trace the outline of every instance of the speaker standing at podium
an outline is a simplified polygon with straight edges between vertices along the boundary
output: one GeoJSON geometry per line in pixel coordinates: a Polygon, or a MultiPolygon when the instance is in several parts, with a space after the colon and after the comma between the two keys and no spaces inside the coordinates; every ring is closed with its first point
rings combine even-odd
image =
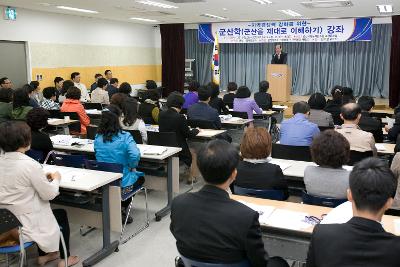
{"type": "Polygon", "coordinates": [[[275,46],[275,52],[273,56],[272,57],[271,64],[287,64],[287,53],[282,52],[282,48],[280,44],[279,44],[275,46]]]}

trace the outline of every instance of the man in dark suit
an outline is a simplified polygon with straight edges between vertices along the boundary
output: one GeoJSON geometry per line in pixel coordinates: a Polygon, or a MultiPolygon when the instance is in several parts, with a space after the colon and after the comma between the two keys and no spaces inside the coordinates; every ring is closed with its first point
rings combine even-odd
{"type": "Polygon", "coordinates": [[[385,231],[380,223],[385,211],[391,207],[396,192],[397,184],[397,180],[389,168],[386,163],[376,158],[367,158],[355,165],[350,175],[349,182],[350,189],[347,190],[348,199],[352,202],[353,216],[347,223],[341,224],[323,224],[315,226],[312,236],[307,259],[307,267],[345,267],[350,266],[387,267],[392,267],[399,266],[400,260],[400,237],[394,235],[385,231]]]}
{"type": "Polygon", "coordinates": [[[361,115],[360,122],[359,120],[358,126],[363,130],[372,133],[374,137],[376,143],[380,143],[383,142],[383,136],[382,125],[381,121],[375,118],[371,117],[370,113],[369,113],[371,109],[375,106],[375,103],[373,98],[369,96],[362,96],[358,99],[358,103],[362,110],[361,115]]]}
{"type": "Polygon", "coordinates": [[[283,52],[282,51],[282,46],[279,44],[275,46],[275,52],[272,57],[271,64],[287,64],[287,53],[283,52]]]}
{"type": "Polygon", "coordinates": [[[110,79],[110,83],[107,88],[108,89],[106,89],[109,95],[110,100],[112,96],[116,93],[118,93],[118,88],[119,82],[117,78],[112,78],[110,79]]]}
{"type": "Polygon", "coordinates": [[[231,199],[227,191],[231,183],[236,179],[236,167],[239,161],[239,153],[232,145],[222,140],[213,140],[199,150],[197,158],[197,164],[206,184],[199,192],[182,194],[173,200],[171,211],[171,222],[170,229],[176,240],[177,247],[180,254],[189,259],[210,263],[237,263],[247,260],[252,267],[261,267],[272,266],[289,266],[282,258],[274,258],[268,259],[268,255],[265,251],[258,219],[259,214],[241,203],[231,199]]]}

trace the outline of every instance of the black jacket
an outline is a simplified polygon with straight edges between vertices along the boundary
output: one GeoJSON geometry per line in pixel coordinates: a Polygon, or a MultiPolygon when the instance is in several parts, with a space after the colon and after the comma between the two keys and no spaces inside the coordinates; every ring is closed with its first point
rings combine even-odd
{"type": "Polygon", "coordinates": [[[267,162],[265,163],[258,163],[256,164],[244,161],[240,161],[237,167],[237,174],[235,182],[236,186],[252,189],[269,189],[282,190],[287,198],[289,196],[288,191],[288,186],[281,169],[278,165],[272,164],[267,162]]]}
{"type": "Polygon", "coordinates": [[[209,104],[211,107],[217,110],[219,114],[229,114],[229,110],[227,109],[225,104],[221,98],[217,97],[210,99],[209,104]]]}
{"type": "Polygon", "coordinates": [[[271,61],[271,64],[287,64],[287,53],[281,52],[280,58],[278,60],[278,56],[277,54],[273,54],[271,61]]]}
{"type": "Polygon", "coordinates": [[[153,118],[152,113],[152,112],[154,108],[158,108],[156,105],[149,103],[144,102],[139,105],[138,112],[139,115],[143,120],[146,124],[157,124],[158,122],[153,118]]]}
{"type": "Polygon", "coordinates": [[[383,141],[383,136],[382,125],[381,121],[375,118],[371,117],[369,112],[364,111],[361,113],[361,117],[358,126],[363,130],[371,133],[375,136],[374,137],[376,143],[382,143],[383,141]]]}
{"type": "Polygon", "coordinates": [[[229,194],[223,190],[211,185],[205,185],[200,191],[193,193],[188,193],[177,196],[172,202],[171,215],[171,222],[170,229],[175,238],[179,253],[188,258],[201,261],[213,263],[233,263],[248,259],[253,267],[266,267],[269,255],[265,252],[258,217],[258,213],[237,201],[230,199],[229,194]]]}
{"type": "Polygon", "coordinates": [[[327,104],[324,109],[325,112],[331,113],[334,123],[334,125],[341,125],[343,124],[343,120],[340,117],[341,110],[342,104],[332,100],[328,100],[327,103],[327,104]]]}
{"type": "Polygon", "coordinates": [[[316,225],[313,232],[309,249],[307,260],[307,267],[352,267],[356,266],[371,267],[392,267],[399,266],[400,262],[400,237],[394,235],[385,231],[380,223],[367,219],[359,217],[353,217],[349,222],[342,224],[338,224],[316,225]]]}
{"type": "Polygon", "coordinates": [[[107,89],[106,89],[109,95],[110,100],[112,96],[116,93],[118,93],[118,88],[113,86],[114,85],[108,85],[107,89]]]}
{"type": "Polygon", "coordinates": [[[259,107],[264,110],[268,110],[272,109],[272,98],[270,94],[265,92],[258,92],[254,94],[254,99],[259,107]]]}
{"type": "Polygon", "coordinates": [[[209,121],[213,123],[215,127],[215,129],[220,129],[221,127],[221,121],[218,113],[217,110],[211,107],[206,103],[200,102],[197,103],[190,106],[187,112],[188,119],[209,121]]]}
{"type": "Polygon", "coordinates": [[[46,156],[53,148],[52,142],[48,134],[42,132],[36,131],[32,131],[31,134],[32,138],[31,143],[31,148],[35,150],[43,151],[44,155],[46,156]]]}
{"type": "Polygon", "coordinates": [[[187,165],[190,166],[192,162],[192,157],[187,142],[187,138],[195,136],[199,133],[199,129],[189,129],[185,115],[180,114],[173,108],[169,108],[169,109],[161,112],[159,116],[159,132],[175,132],[178,145],[183,149],[179,154],[179,158],[187,165]]]}
{"type": "Polygon", "coordinates": [[[223,96],[223,101],[229,108],[233,108],[233,104],[235,96],[235,93],[228,93],[223,96]]]}

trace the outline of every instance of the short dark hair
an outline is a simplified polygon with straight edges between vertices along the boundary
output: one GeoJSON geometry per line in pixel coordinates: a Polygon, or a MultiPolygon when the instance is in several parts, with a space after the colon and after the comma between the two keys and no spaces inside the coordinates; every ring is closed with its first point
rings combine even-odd
{"type": "Polygon", "coordinates": [[[123,82],[119,87],[118,91],[121,93],[125,94],[129,96],[131,94],[132,90],[132,88],[130,84],[126,82],[123,82]]]}
{"type": "Polygon", "coordinates": [[[25,122],[19,121],[7,121],[0,124],[0,148],[5,152],[14,152],[23,147],[28,147],[31,143],[31,130],[29,126],[25,122]]]}
{"type": "Polygon", "coordinates": [[[398,181],[386,163],[380,159],[371,157],[363,160],[355,164],[349,178],[349,185],[356,208],[363,211],[377,212],[383,208],[388,199],[395,197],[398,181]]]}
{"type": "Polygon", "coordinates": [[[123,107],[123,104],[128,97],[126,94],[122,93],[117,93],[113,94],[110,100],[110,104],[114,105],[121,109],[122,111],[123,107]]]}
{"type": "Polygon", "coordinates": [[[293,114],[302,113],[300,114],[305,114],[310,111],[310,107],[307,102],[303,101],[298,101],[300,102],[296,102],[293,106],[293,114]]]}
{"type": "Polygon", "coordinates": [[[103,136],[103,142],[110,142],[112,141],[112,137],[123,131],[122,130],[119,118],[121,114],[121,110],[118,107],[113,105],[106,106],[108,107],[104,109],[103,108],[102,115],[100,125],[99,125],[97,133],[103,136]]]}
{"type": "Polygon", "coordinates": [[[107,79],[103,78],[99,78],[97,82],[97,86],[100,88],[104,88],[103,87],[108,85],[108,83],[107,79]]]}
{"type": "Polygon", "coordinates": [[[346,164],[349,160],[350,154],[350,145],[347,139],[341,134],[336,131],[332,130],[325,130],[319,134],[314,138],[312,143],[310,147],[311,155],[314,162],[319,165],[324,167],[339,168],[346,164]]]}
{"type": "Polygon", "coordinates": [[[363,111],[369,111],[375,106],[375,102],[373,98],[369,96],[361,96],[358,100],[358,104],[363,111]]]}
{"type": "Polygon", "coordinates": [[[361,112],[361,109],[359,105],[354,103],[350,103],[343,105],[341,108],[341,113],[343,117],[343,119],[351,121],[356,120],[358,116],[361,112]]]}
{"type": "Polygon", "coordinates": [[[54,84],[56,84],[64,80],[62,77],[55,77],[54,82],[54,84]]]}
{"type": "Polygon", "coordinates": [[[81,96],[81,90],[78,88],[74,86],[71,87],[67,90],[66,97],[68,99],[80,100],[81,96]]]}
{"type": "Polygon", "coordinates": [[[130,98],[126,98],[122,105],[123,109],[122,108],[122,112],[124,116],[123,121],[122,121],[124,125],[129,126],[133,125],[139,117],[138,112],[138,103],[136,99],[132,98],[128,97],[130,98]]]}
{"type": "Polygon", "coordinates": [[[0,85],[6,84],[5,83],[5,81],[10,79],[6,77],[4,77],[0,79],[0,85]]]}
{"type": "Polygon", "coordinates": [[[236,98],[247,98],[251,96],[251,92],[247,86],[240,86],[237,91],[235,97],[236,98]]]}
{"type": "Polygon", "coordinates": [[[311,95],[308,101],[308,103],[311,109],[322,110],[325,108],[326,104],[326,100],[324,96],[320,93],[315,93],[311,95]]]}
{"type": "Polygon", "coordinates": [[[156,89],[157,87],[157,85],[155,81],[153,80],[146,80],[146,85],[144,86],[148,89],[156,89]]]}
{"type": "Polygon", "coordinates": [[[37,81],[31,81],[29,85],[35,90],[39,87],[40,83],[37,81]]]}
{"type": "Polygon", "coordinates": [[[154,89],[149,89],[151,90],[147,90],[144,95],[144,100],[149,99],[153,101],[158,101],[160,97],[158,90],[154,89]]]}
{"type": "Polygon", "coordinates": [[[120,81],[116,78],[111,78],[110,80],[110,84],[114,84],[119,82],[120,81]]]}
{"type": "Polygon", "coordinates": [[[209,82],[211,83],[208,83],[207,87],[211,88],[210,89],[211,94],[211,98],[215,98],[218,97],[219,93],[220,93],[220,89],[219,85],[214,82],[209,82]]]}
{"type": "Polygon", "coordinates": [[[56,96],[56,88],[54,87],[47,87],[43,89],[42,94],[43,92],[43,97],[47,99],[49,99],[54,96],[56,96]]]}
{"type": "Polygon", "coordinates": [[[74,82],[70,80],[65,80],[67,81],[64,81],[62,88],[60,92],[60,95],[64,96],[67,93],[68,89],[74,86],[74,82]]]}
{"type": "Polygon", "coordinates": [[[25,106],[29,106],[30,98],[26,89],[24,88],[19,88],[13,91],[13,109],[25,106]]]}
{"type": "Polygon", "coordinates": [[[107,75],[108,72],[111,72],[111,70],[107,69],[109,70],[105,70],[104,75],[107,75]]]}
{"type": "Polygon", "coordinates": [[[80,73],[78,72],[75,72],[71,73],[71,74],[70,78],[71,76],[71,80],[75,79],[75,77],[80,75],[80,73]]]}
{"type": "Polygon", "coordinates": [[[226,141],[217,139],[210,142],[200,148],[197,155],[197,164],[202,175],[202,176],[207,183],[217,185],[222,184],[227,181],[237,167],[239,160],[239,153],[237,149],[232,145],[226,141]]]}
{"type": "Polygon", "coordinates": [[[10,88],[0,88],[0,102],[7,103],[8,103],[12,102],[13,92],[14,91],[10,88]]]}
{"type": "Polygon", "coordinates": [[[227,90],[230,92],[236,91],[238,88],[238,87],[236,82],[229,82],[227,86],[227,90]]]}
{"type": "Polygon", "coordinates": [[[35,91],[35,88],[33,87],[29,84],[25,84],[21,87],[25,90],[26,90],[27,93],[30,94],[34,91],[35,91]]]}
{"type": "Polygon", "coordinates": [[[96,79],[100,77],[103,77],[103,75],[99,73],[95,74],[94,78],[96,79]]]}
{"type": "Polygon", "coordinates": [[[197,91],[199,89],[200,85],[201,84],[197,81],[192,81],[189,83],[188,90],[191,91],[197,91]]]}
{"type": "Polygon", "coordinates": [[[27,123],[30,127],[32,131],[37,131],[48,126],[48,121],[47,121],[50,115],[49,111],[43,108],[39,107],[31,109],[27,114],[26,119],[27,123]]]}
{"type": "Polygon", "coordinates": [[[332,99],[335,103],[340,104],[342,103],[343,94],[342,89],[342,87],[338,85],[335,86],[331,89],[331,93],[332,99]]]}
{"type": "Polygon", "coordinates": [[[269,82],[267,81],[261,81],[259,84],[259,92],[267,92],[269,88],[269,82]]]}
{"type": "Polygon", "coordinates": [[[168,108],[176,108],[181,109],[183,105],[185,100],[181,94],[177,92],[173,92],[168,96],[167,100],[166,105],[168,108]]]}
{"type": "Polygon", "coordinates": [[[198,90],[198,96],[200,101],[206,101],[211,97],[211,93],[210,88],[205,86],[201,86],[198,90]]]}

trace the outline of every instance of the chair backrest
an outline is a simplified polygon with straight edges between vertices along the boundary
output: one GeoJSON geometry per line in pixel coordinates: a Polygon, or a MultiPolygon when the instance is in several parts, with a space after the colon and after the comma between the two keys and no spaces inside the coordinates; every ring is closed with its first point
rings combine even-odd
{"type": "Polygon", "coordinates": [[[85,102],[87,103],[83,103],[84,108],[87,109],[93,109],[102,110],[102,108],[103,108],[101,103],[97,103],[85,102]]]}
{"type": "Polygon", "coordinates": [[[142,136],[139,130],[124,130],[130,133],[137,144],[143,144],[143,141],[142,136]]]}
{"type": "Polygon", "coordinates": [[[39,162],[43,162],[45,158],[44,152],[39,150],[31,149],[29,150],[25,153],[25,154],[35,160],[39,162]]]}
{"type": "Polygon", "coordinates": [[[85,160],[85,165],[86,169],[101,171],[119,173],[123,173],[123,165],[121,164],[113,163],[99,162],[95,160],[85,160]]]}
{"type": "Polygon", "coordinates": [[[187,109],[186,108],[182,108],[180,112],[180,114],[184,114],[183,115],[187,114],[187,109]]]}
{"type": "Polygon", "coordinates": [[[86,155],[71,155],[54,153],[53,152],[52,156],[55,165],[60,166],[72,167],[77,168],[84,168],[85,166],[86,155]]]}
{"type": "Polygon", "coordinates": [[[18,219],[12,212],[7,209],[0,209],[0,234],[2,234],[22,225],[18,219]]]}
{"type": "Polygon", "coordinates": [[[213,121],[203,120],[192,119],[188,119],[187,122],[190,127],[195,128],[197,127],[203,129],[215,129],[217,128],[214,122],[213,121]]]}
{"type": "Polygon", "coordinates": [[[147,132],[148,138],[148,144],[151,145],[166,146],[175,147],[179,147],[176,137],[176,133],[172,132],[155,132],[149,131],[147,132]]]}
{"type": "Polygon", "coordinates": [[[94,140],[97,133],[98,127],[96,126],[90,125],[86,127],[87,131],[87,139],[89,139],[94,140]]]}
{"type": "Polygon", "coordinates": [[[236,263],[207,263],[189,259],[183,256],[180,256],[180,257],[183,262],[185,267],[250,267],[250,263],[246,260],[236,263]]]}
{"type": "Polygon", "coordinates": [[[229,111],[230,114],[234,117],[238,117],[244,119],[248,119],[248,116],[247,112],[230,111],[229,111]]]}
{"type": "Polygon", "coordinates": [[[286,198],[284,192],[281,190],[267,189],[263,190],[259,189],[253,189],[240,187],[236,185],[234,185],[234,194],[252,197],[275,200],[285,200],[286,198]]]}
{"type": "Polygon", "coordinates": [[[310,148],[307,146],[295,146],[285,145],[273,143],[272,146],[272,155],[271,153],[272,158],[286,159],[293,160],[303,161],[307,161],[311,162],[312,161],[311,157],[310,148]]]}
{"type": "Polygon", "coordinates": [[[339,199],[324,197],[314,196],[309,194],[305,191],[303,191],[302,198],[303,203],[305,204],[321,206],[330,207],[334,208],[335,207],[347,201],[347,199],[339,199]]]}
{"type": "Polygon", "coordinates": [[[50,114],[49,118],[61,118],[60,112],[61,114],[60,110],[47,110],[50,114]]]}
{"type": "Polygon", "coordinates": [[[329,130],[334,129],[334,126],[318,126],[318,127],[321,133],[322,132],[326,130],[329,130]]]}
{"type": "Polygon", "coordinates": [[[64,118],[65,116],[69,116],[71,120],[76,120],[79,122],[73,123],[68,126],[70,131],[73,132],[78,132],[78,134],[81,130],[81,125],[79,116],[77,112],[60,112],[60,118],[64,118]]]}
{"type": "Polygon", "coordinates": [[[353,165],[362,160],[366,158],[374,156],[372,151],[368,151],[362,152],[351,150],[350,153],[350,159],[348,163],[348,165],[352,166],[353,165]]]}

